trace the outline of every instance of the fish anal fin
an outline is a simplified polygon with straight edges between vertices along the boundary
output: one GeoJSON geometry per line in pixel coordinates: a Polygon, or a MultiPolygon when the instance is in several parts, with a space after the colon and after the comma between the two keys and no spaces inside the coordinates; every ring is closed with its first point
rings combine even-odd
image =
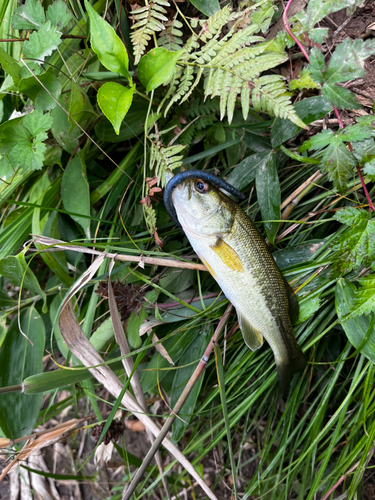
{"type": "Polygon", "coordinates": [[[263,344],[264,339],[260,331],[259,331],[252,326],[246,318],[237,311],[237,315],[240,328],[245,342],[248,347],[252,350],[256,350],[260,348],[263,344]]]}
{"type": "Polygon", "coordinates": [[[216,275],[214,271],[210,265],[208,263],[203,257],[199,256],[200,259],[203,263],[211,275],[215,278],[216,278],[216,275]]]}
{"type": "Polygon", "coordinates": [[[216,244],[211,246],[215,253],[217,254],[224,264],[233,270],[243,272],[244,270],[241,259],[235,250],[222,239],[219,237],[217,240],[216,244]]]}

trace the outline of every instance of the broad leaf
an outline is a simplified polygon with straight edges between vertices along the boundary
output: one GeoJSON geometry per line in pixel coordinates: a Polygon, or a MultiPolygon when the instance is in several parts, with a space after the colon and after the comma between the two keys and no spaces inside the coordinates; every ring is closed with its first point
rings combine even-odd
{"type": "Polygon", "coordinates": [[[48,8],[46,14],[46,19],[50,21],[52,25],[57,27],[60,30],[66,26],[69,22],[72,17],[70,13],[67,9],[66,3],[62,0],[55,0],[48,8]]]}
{"type": "Polygon", "coordinates": [[[185,51],[185,49],[174,52],[170,52],[163,48],[154,48],[147,53],[146,55],[142,57],[138,65],[138,76],[141,82],[145,87],[147,92],[157,88],[161,85],[166,84],[172,77],[174,73],[177,61],[185,51]]]}
{"type": "Polygon", "coordinates": [[[20,78],[20,73],[21,67],[14,58],[7,53],[4,49],[0,47],[0,62],[1,66],[5,73],[8,73],[12,77],[13,81],[16,86],[19,84],[20,78]]]}
{"type": "MultiPolygon", "coordinates": [[[[61,195],[64,206],[67,211],[84,215],[89,216],[90,212],[89,185],[86,176],[86,167],[78,154],[67,166],[63,175],[61,186],[61,195]]],[[[76,215],[70,216],[82,227],[87,238],[90,238],[90,219],[85,217],[80,217],[76,215]]]]}
{"type": "Polygon", "coordinates": [[[38,29],[45,23],[45,16],[43,7],[41,3],[37,0],[26,0],[25,4],[15,9],[12,18],[12,26],[13,28],[22,30],[23,29],[33,30],[38,29]]]}
{"type": "Polygon", "coordinates": [[[308,69],[312,78],[319,83],[324,83],[324,79],[325,63],[324,56],[321,51],[314,47],[313,47],[310,53],[310,62],[308,66],[308,69]]]}
{"type": "MultiPolygon", "coordinates": [[[[249,156],[243,160],[235,167],[227,178],[227,182],[236,188],[240,191],[247,187],[249,183],[255,179],[258,169],[262,168],[262,166],[268,162],[269,152],[260,152],[249,156]]],[[[285,120],[289,123],[292,123],[288,120],[285,120]]]]}
{"type": "Polygon", "coordinates": [[[337,283],[335,291],[335,300],[336,312],[347,337],[355,349],[359,349],[361,353],[365,355],[372,363],[375,363],[375,324],[369,331],[370,323],[370,318],[362,315],[348,319],[355,310],[355,304],[357,297],[357,290],[355,285],[342,278],[337,283]]]}
{"type": "Polygon", "coordinates": [[[326,150],[323,156],[321,166],[321,170],[327,172],[330,180],[332,180],[339,192],[345,192],[350,173],[351,175],[356,162],[354,156],[349,152],[344,143],[338,140],[334,140],[330,146],[326,150]]]}
{"type": "Polygon", "coordinates": [[[216,12],[220,10],[220,5],[218,0],[190,0],[190,3],[195,7],[201,12],[207,16],[211,16],[216,12]]]}
{"type": "Polygon", "coordinates": [[[136,349],[141,347],[142,343],[139,332],[141,326],[149,314],[142,308],[137,314],[134,310],[130,315],[127,321],[126,326],[126,332],[129,343],[132,347],[136,349]]]}
{"type": "Polygon", "coordinates": [[[280,222],[280,204],[281,200],[280,187],[276,164],[276,158],[273,152],[271,153],[258,169],[256,175],[256,188],[258,201],[267,237],[271,244],[273,244],[280,222]]]}
{"type": "Polygon", "coordinates": [[[60,96],[61,90],[61,84],[59,79],[54,75],[54,71],[52,67],[48,67],[47,71],[37,77],[39,81],[38,81],[32,76],[26,79],[22,79],[19,86],[19,90],[33,100],[36,109],[40,109],[43,111],[47,111],[54,108],[56,105],[56,100],[60,96]],[[44,89],[45,86],[47,90],[44,89]]]}
{"type": "Polygon", "coordinates": [[[126,49],[122,41],[116,34],[114,30],[105,20],[100,17],[87,0],[85,0],[85,6],[90,19],[90,38],[92,48],[97,55],[101,63],[110,71],[117,73],[119,73],[128,79],[131,84],[132,82],[128,70],[128,57],[126,49]]]}
{"type": "Polygon", "coordinates": [[[350,312],[350,316],[358,316],[363,314],[367,315],[375,311],[375,275],[371,274],[357,280],[363,286],[359,288],[355,291],[355,294],[353,306],[350,312]]]}
{"type": "Polygon", "coordinates": [[[349,90],[338,85],[329,83],[325,83],[322,90],[322,95],[334,106],[340,109],[346,109],[350,110],[355,109],[360,109],[361,107],[354,94],[349,90]]]}
{"type": "Polygon", "coordinates": [[[71,124],[70,132],[76,127],[76,122],[83,128],[85,128],[86,123],[96,115],[93,109],[89,98],[85,90],[75,83],[73,81],[71,84],[71,96],[69,110],[69,115],[68,119],[71,124]]]}
{"type": "MultiPolygon", "coordinates": [[[[26,377],[43,371],[43,359],[45,339],[45,329],[43,321],[33,306],[21,313],[21,327],[28,340],[22,335],[18,327],[18,320],[17,315],[11,322],[3,345],[0,351],[0,387],[4,387],[21,384],[26,377]]],[[[6,394],[2,394],[0,400],[0,426],[5,435],[11,439],[16,439],[31,433],[35,425],[39,412],[43,395],[39,394],[31,396],[18,391],[6,394]]]]}
{"type": "Polygon", "coordinates": [[[364,60],[374,54],[375,54],[375,40],[371,39],[364,41],[361,39],[351,40],[350,38],[346,38],[343,42],[338,45],[333,53],[328,65],[327,70],[324,75],[325,80],[330,83],[344,82],[358,78],[362,78],[365,74],[364,69],[364,60]]]}
{"type": "Polygon", "coordinates": [[[116,134],[119,134],[121,124],[131,105],[135,88],[135,84],[130,88],[126,88],[123,86],[114,82],[108,82],[100,87],[97,97],[98,103],[103,113],[112,124],[116,134]]]}
{"type": "Polygon", "coordinates": [[[335,215],[335,219],[351,227],[339,237],[333,244],[333,249],[337,251],[339,257],[335,264],[336,269],[343,274],[347,273],[361,266],[370,266],[375,258],[375,243],[374,239],[375,229],[375,219],[370,219],[370,214],[362,209],[356,209],[352,206],[338,211],[335,215]]]}
{"type": "Polygon", "coordinates": [[[52,54],[53,50],[57,49],[61,42],[61,33],[56,32],[54,26],[52,26],[50,21],[47,21],[38,31],[34,31],[30,36],[28,41],[23,44],[23,53],[26,58],[37,59],[39,64],[44,61],[46,57],[52,54]]]}
{"type": "MultiPolygon", "coordinates": [[[[60,106],[56,106],[51,112],[51,116],[53,119],[53,124],[51,130],[53,137],[62,148],[64,150],[71,154],[78,145],[78,137],[82,134],[78,126],[71,130],[71,126],[67,115],[60,106]]],[[[69,104],[71,96],[65,94],[60,96],[59,102],[64,109],[69,109],[69,104]]]]}

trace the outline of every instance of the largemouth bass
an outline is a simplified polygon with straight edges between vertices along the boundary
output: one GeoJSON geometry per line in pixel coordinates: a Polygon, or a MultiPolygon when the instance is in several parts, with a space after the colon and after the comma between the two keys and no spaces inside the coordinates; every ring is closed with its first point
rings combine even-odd
{"type": "Polygon", "coordinates": [[[260,233],[253,223],[235,202],[223,193],[223,189],[232,194],[241,195],[237,190],[221,179],[203,171],[185,171],[175,176],[168,174],[169,180],[164,195],[165,204],[171,215],[182,228],[196,253],[236,309],[240,328],[245,342],[250,349],[255,350],[261,347],[265,338],[273,351],[275,359],[281,391],[285,397],[288,393],[292,374],[303,370],[307,363],[294,337],[292,324],[298,317],[298,302],[293,291],[278,268],[260,233]]]}

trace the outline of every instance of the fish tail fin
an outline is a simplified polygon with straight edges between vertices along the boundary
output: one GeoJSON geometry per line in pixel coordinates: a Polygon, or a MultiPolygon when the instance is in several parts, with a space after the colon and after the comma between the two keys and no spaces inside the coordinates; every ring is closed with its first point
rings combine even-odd
{"type": "Polygon", "coordinates": [[[298,346],[296,342],[292,352],[288,355],[287,359],[279,359],[275,358],[279,382],[281,392],[283,397],[285,398],[288,396],[292,375],[299,372],[304,370],[306,366],[306,361],[304,356],[299,346],[298,346]]]}

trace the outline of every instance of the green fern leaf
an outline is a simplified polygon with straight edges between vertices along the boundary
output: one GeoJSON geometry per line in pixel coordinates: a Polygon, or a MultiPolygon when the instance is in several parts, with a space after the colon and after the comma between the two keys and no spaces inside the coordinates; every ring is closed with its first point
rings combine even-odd
{"type": "Polygon", "coordinates": [[[166,183],[165,174],[166,169],[174,170],[182,165],[182,161],[183,155],[178,155],[185,147],[185,145],[177,145],[169,147],[165,147],[160,144],[156,144],[152,142],[151,144],[150,159],[150,169],[155,171],[155,175],[157,176],[159,185],[162,187],[164,187],[166,183]]]}
{"type": "Polygon", "coordinates": [[[155,32],[159,32],[165,29],[163,22],[168,22],[168,18],[163,14],[167,14],[167,10],[163,7],[169,7],[170,5],[166,0],[151,0],[149,4],[133,11],[132,14],[135,20],[135,24],[131,27],[134,31],[131,35],[131,40],[133,45],[135,61],[134,61],[137,65],[146,48],[151,38],[155,32]]]}

